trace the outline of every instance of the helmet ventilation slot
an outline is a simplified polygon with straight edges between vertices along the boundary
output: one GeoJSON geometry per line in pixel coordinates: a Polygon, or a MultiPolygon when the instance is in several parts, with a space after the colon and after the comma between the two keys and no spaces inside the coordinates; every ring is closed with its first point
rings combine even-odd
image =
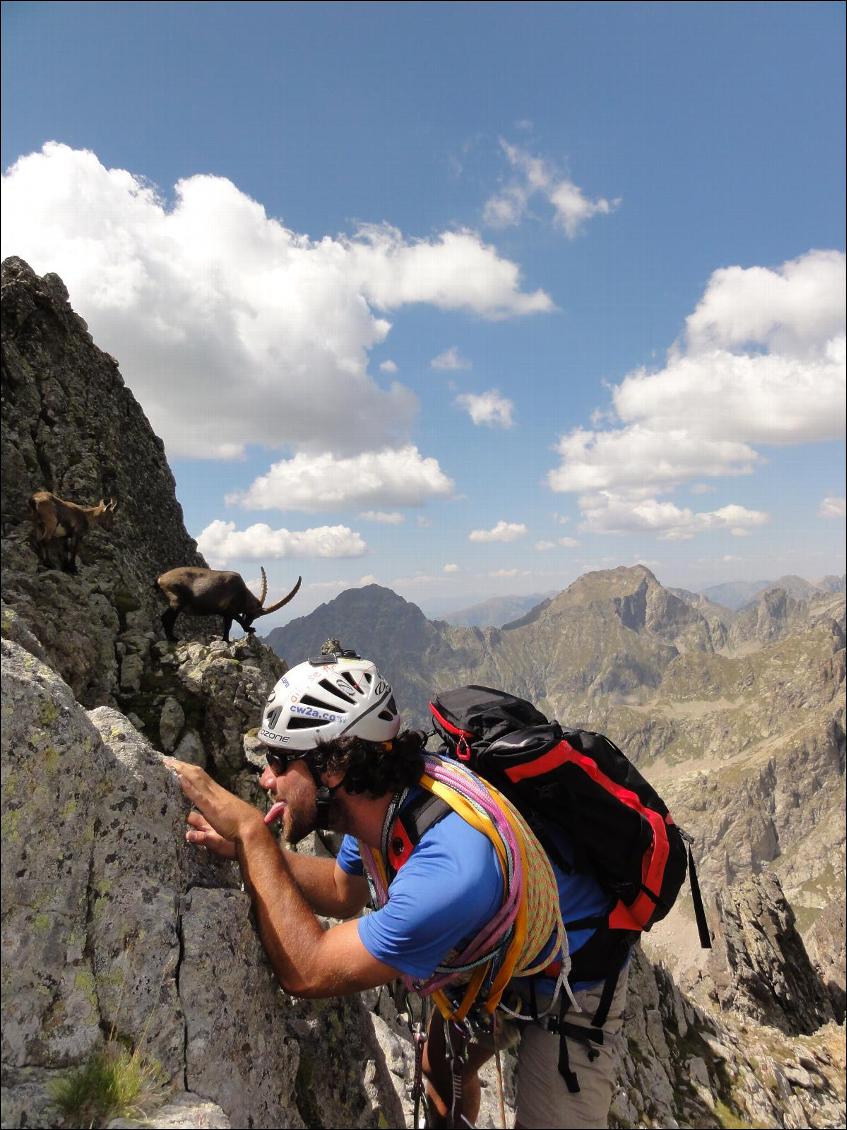
{"type": "Polygon", "coordinates": [[[377,717],[384,721],[393,721],[397,715],[397,710],[393,694],[389,700],[384,709],[378,713],[377,717]]]}
{"type": "MultiPolygon", "coordinates": [[[[354,705],[354,699],[347,695],[339,688],[335,686],[326,679],[321,679],[319,685],[330,694],[342,700],[350,705],[354,705]]],[[[318,704],[322,706],[327,704],[318,704]]]]}
{"type": "Polygon", "coordinates": [[[328,706],[326,702],[318,699],[310,695],[306,694],[301,696],[300,701],[303,705],[312,706],[323,710],[332,709],[341,709],[332,706],[328,706]]]}
{"type": "Polygon", "coordinates": [[[319,719],[299,717],[291,717],[288,721],[287,729],[292,730],[309,729],[321,726],[325,724],[325,720],[319,719]]]}

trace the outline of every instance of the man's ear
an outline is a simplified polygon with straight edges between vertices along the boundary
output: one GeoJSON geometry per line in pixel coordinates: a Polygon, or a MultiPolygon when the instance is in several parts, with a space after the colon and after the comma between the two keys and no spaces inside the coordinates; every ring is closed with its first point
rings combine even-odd
{"type": "Polygon", "coordinates": [[[345,772],[341,770],[336,770],[334,771],[326,771],[321,774],[321,779],[324,784],[331,788],[334,788],[341,784],[345,776],[345,772]]]}

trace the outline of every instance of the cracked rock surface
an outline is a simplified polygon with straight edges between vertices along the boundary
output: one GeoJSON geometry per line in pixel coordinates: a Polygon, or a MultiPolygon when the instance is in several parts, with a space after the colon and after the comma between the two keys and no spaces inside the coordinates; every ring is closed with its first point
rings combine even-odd
{"type": "Polygon", "coordinates": [[[237,868],[191,849],[183,839],[186,802],[161,757],[122,714],[105,706],[86,713],[56,673],[13,641],[3,640],[2,818],[3,822],[3,1127],[57,1125],[49,1084],[69,1069],[85,1063],[112,1033],[159,1062],[174,1094],[192,1093],[217,1106],[233,1126],[378,1126],[380,1116],[400,1126],[402,1112],[365,1007],[358,998],[318,1002],[293,1001],[278,989],[253,926],[248,897],[240,890],[237,868]]]}

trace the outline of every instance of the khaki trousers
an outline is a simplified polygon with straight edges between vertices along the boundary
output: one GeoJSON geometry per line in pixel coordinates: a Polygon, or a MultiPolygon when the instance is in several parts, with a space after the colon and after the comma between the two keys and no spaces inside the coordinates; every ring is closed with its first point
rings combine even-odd
{"type": "MultiPolygon", "coordinates": [[[[533,1023],[523,1026],[518,1047],[516,1125],[531,1130],[570,1128],[574,1130],[593,1130],[607,1127],[609,1110],[620,1063],[621,1043],[620,1035],[626,998],[628,968],[621,972],[603,1030],[605,1043],[599,1045],[568,1038],[567,1046],[571,1069],[577,1075],[580,1091],[572,1094],[558,1070],[559,1036],[533,1023]],[[589,1058],[589,1049],[598,1052],[595,1058],[589,1058]]],[[[574,1025],[588,1027],[598,1006],[603,984],[575,993],[583,1012],[569,1011],[566,1019],[574,1025]]]]}

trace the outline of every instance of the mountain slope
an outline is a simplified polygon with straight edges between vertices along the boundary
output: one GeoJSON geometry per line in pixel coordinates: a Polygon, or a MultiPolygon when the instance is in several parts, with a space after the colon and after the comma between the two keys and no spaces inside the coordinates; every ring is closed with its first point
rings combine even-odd
{"type": "MultiPolygon", "coordinates": [[[[145,648],[160,630],[159,616],[164,606],[152,587],[156,576],[175,565],[206,564],[186,531],[163,446],[119,373],[116,360],[95,346],[84,321],[72,311],[64,285],[55,274],[39,278],[21,259],[6,259],[2,269],[2,526],[4,599],[22,615],[46,649],[49,659],[85,705],[115,704],[121,678],[120,667],[128,646],[145,648]],[[119,506],[112,532],[93,528],[82,541],[80,572],[75,575],[40,568],[30,543],[29,496],[42,488],[84,505],[113,496],[119,506]]],[[[207,635],[211,624],[207,620],[194,634],[207,635]]]]}

